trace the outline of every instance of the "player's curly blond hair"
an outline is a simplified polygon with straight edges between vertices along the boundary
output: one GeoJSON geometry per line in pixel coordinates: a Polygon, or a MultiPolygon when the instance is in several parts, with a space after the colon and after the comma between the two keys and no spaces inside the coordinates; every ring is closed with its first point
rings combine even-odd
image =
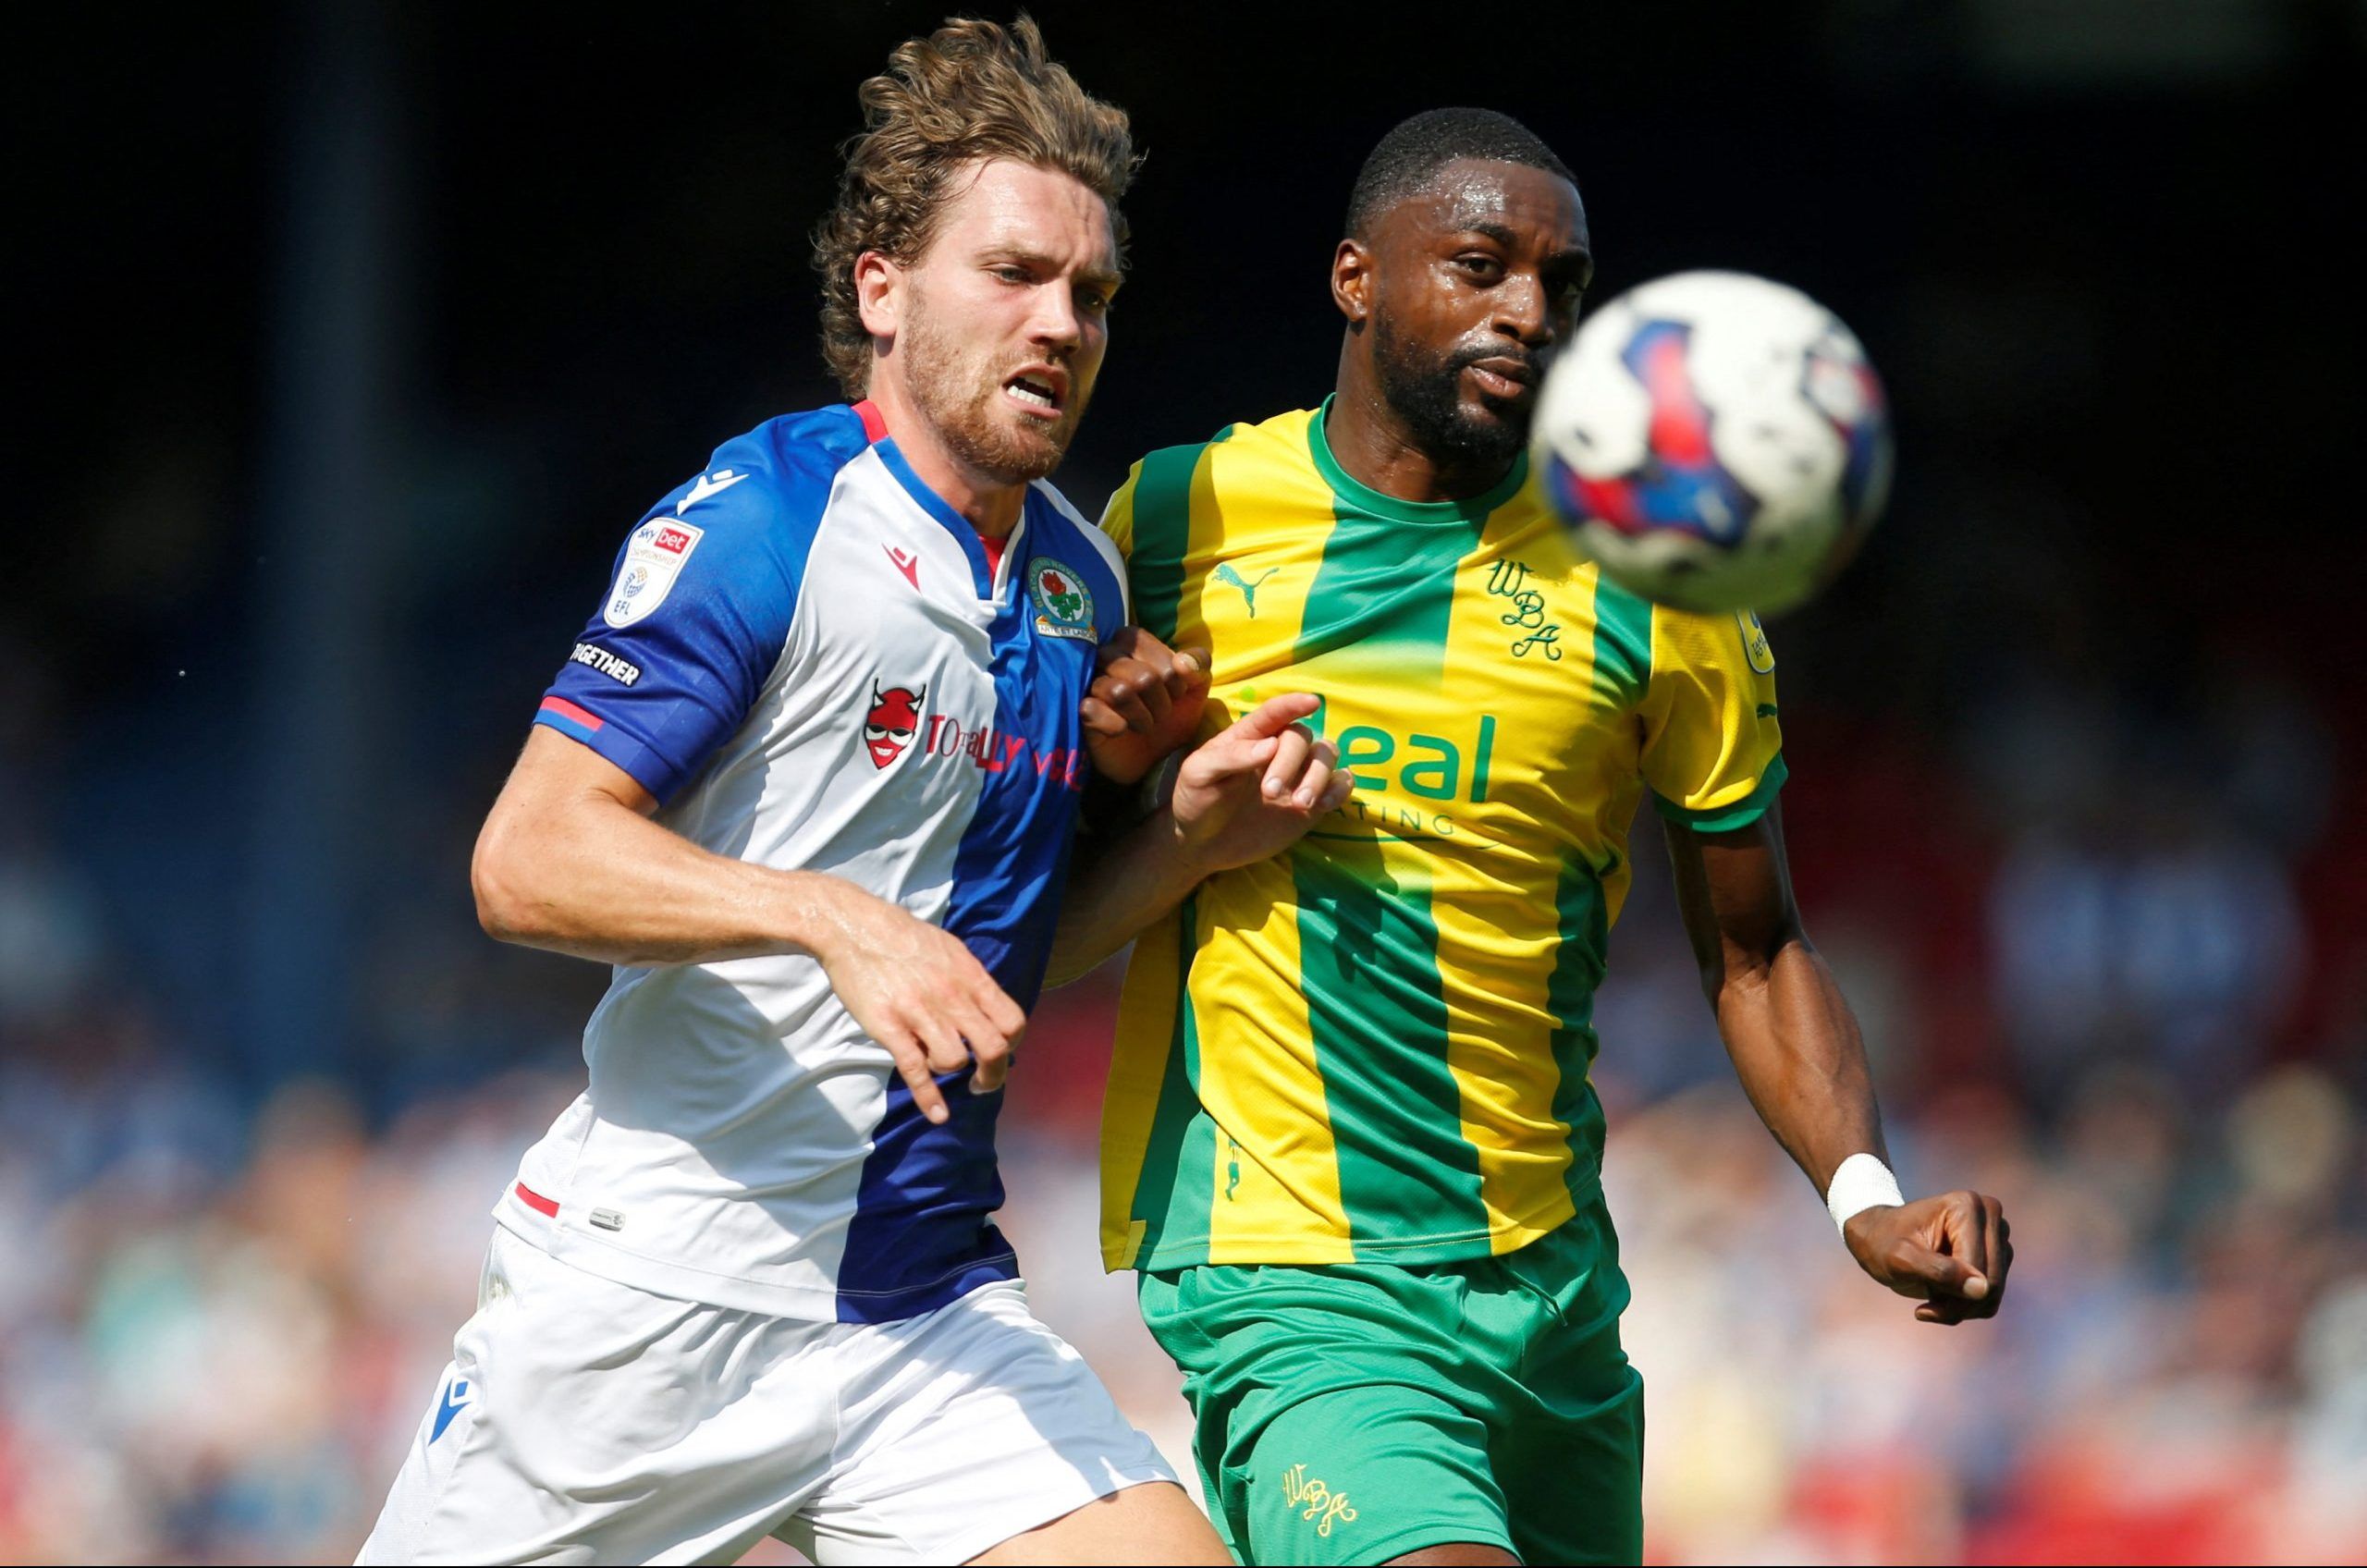
{"type": "Polygon", "coordinates": [[[926,251],[951,191],[952,176],[977,161],[1001,157],[1067,173],[1104,199],[1122,255],[1128,233],[1118,206],[1137,165],[1125,111],[1088,95],[1063,67],[1049,58],[1037,24],[1022,12],[1009,29],[977,18],[953,18],[927,37],[909,40],[891,53],[886,71],[865,81],[859,91],[866,129],[848,142],[838,199],[814,234],[815,264],[822,281],[821,345],[825,359],[849,398],[860,398],[868,388],[874,345],[860,318],[852,269],[862,253],[875,251],[909,265],[926,251]]]}

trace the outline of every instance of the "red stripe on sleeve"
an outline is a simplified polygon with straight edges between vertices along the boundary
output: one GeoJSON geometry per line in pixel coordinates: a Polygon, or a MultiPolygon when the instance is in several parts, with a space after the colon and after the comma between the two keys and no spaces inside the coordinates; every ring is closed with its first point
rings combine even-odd
{"type": "Polygon", "coordinates": [[[514,1187],[515,1194],[531,1207],[551,1218],[555,1218],[558,1215],[559,1204],[534,1192],[520,1182],[514,1187]]]}
{"type": "Polygon", "coordinates": [[[604,727],[604,720],[578,705],[561,697],[554,695],[544,698],[539,711],[552,712],[583,726],[588,729],[596,731],[604,727]]]}

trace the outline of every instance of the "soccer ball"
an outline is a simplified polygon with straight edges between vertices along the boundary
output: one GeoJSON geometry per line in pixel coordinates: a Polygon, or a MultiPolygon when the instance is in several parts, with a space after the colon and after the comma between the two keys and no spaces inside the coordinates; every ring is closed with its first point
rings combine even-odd
{"type": "Polygon", "coordinates": [[[1808,599],[1845,564],[1880,512],[1889,485],[1892,444],[1882,386],[1858,340],[1835,316],[1797,290],[1748,274],[1697,270],[1633,288],[1592,313],[1546,377],[1535,422],[1533,464],[1545,496],[1609,579],[1645,598],[1688,611],[1774,613],[1808,599]]]}

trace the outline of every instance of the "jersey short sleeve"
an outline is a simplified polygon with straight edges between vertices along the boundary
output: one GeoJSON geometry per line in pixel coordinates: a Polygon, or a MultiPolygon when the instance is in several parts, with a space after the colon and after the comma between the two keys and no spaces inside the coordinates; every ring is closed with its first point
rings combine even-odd
{"type": "Polygon", "coordinates": [[[1746,827],[1764,814],[1784,781],[1771,646],[1755,616],[1748,612],[1728,616],[1693,615],[1656,606],[1652,612],[1650,673],[1640,713],[1644,729],[1640,769],[1662,815],[1708,831],[1746,827]]]}
{"type": "Polygon", "coordinates": [[[851,410],[833,410],[770,425],[717,451],[715,465],[653,508],[624,543],[604,600],[544,698],[534,720],[583,744],[617,765],[663,803],[739,729],[785,654],[807,558],[837,469],[865,444],[860,423],[851,410]]]}

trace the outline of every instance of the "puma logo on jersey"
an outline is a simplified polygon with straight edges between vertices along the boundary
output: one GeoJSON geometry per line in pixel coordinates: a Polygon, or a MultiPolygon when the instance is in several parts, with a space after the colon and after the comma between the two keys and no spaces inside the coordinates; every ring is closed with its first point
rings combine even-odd
{"type": "Polygon", "coordinates": [[[1257,588],[1277,572],[1278,568],[1269,568],[1253,582],[1243,578],[1229,562],[1218,564],[1213,576],[1219,582],[1242,591],[1247,614],[1255,619],[1255,594],[1257,588]]]}

